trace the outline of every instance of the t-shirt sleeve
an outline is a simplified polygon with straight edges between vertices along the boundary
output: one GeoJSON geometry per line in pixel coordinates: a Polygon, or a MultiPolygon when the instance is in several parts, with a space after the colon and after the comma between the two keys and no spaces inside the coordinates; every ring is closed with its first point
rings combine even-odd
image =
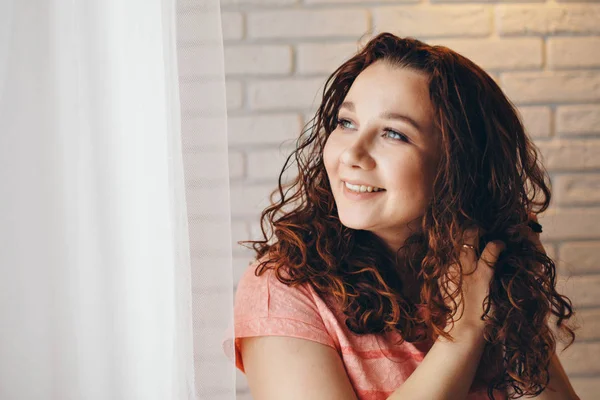
{"type": "Polygon", "coordinates": [[[255,261],[246,270],[240,279],[235,295],[234,308],[234,339],[236,367],[245,372],[240,350],[240,338],[256,336],[286,336],[306,339],[327,345],[336,348],[333,340],[327,330],[311,292],[305,284],[291,287],[279,281],[272,269],[265,270],[259,277],[254,274],[259,262],[255,261]]]}

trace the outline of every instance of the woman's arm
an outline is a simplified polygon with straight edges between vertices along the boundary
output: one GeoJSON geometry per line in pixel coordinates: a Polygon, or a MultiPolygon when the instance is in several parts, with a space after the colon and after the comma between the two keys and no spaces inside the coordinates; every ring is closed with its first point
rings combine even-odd
{"type": "Polygon", "coordinates": [[[419,366],[401,386],[390,396],[387,400],[452,400],[465,398],[472,384],[485,344],[483,336],[483,330],[479,327],[465,328],[456,326],[451,332],[456,341],[450,342],[440,335],[419,366]]]}
{"type": "Polygon", "coordinates": [[[568,378],[556,354],[554,354],[551,360],[550,367],[549,366],[550,381],[547,388],[539,395],[535,397],[535,399],[542,400],[580,400],[570,383],[568,378]]]}

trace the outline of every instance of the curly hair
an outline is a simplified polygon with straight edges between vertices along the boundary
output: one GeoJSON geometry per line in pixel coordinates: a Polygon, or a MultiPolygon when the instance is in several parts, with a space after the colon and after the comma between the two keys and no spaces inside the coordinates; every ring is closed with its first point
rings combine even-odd
{"type": "Polygon", "coordinates": [[[449,296],[454,307],[448,306],[448,294],[440,290],[439,281],[450,278],[449,267],[458,262],[464,231],[475,226],[480,232],[479,250],[490,240],[502,240],[506,246],[495,266],[495,273],[484,308],[486,347],[480,364],[490,366],[479,379],[487,388],[490,399],[494,390],[514,389],[511,398],[540,394],[549,383],[549,365],[556,348],[555,334],[549,329],[549,318],[554,315],[559,333],[570,336],[569,347],[575,339],[574,330],[565,322],[574,315],[571,301],[556,291],[556,267],[552,259],[537,247],[529,235],[528,219],[548,209],[551,197],[550,178],[538,159],[538,151],[527,135],[515,107],[490,76],[470,60],[444,46],[432,46],[410,37],[400,38],[389,33],[380,33],[332,73],[326,81],[321,103],[314,117],[304,128],[280,173],[277,187],[270,195],[270,204],[260,216],[263,240],[239,241],[240,245],[251,243],[259,262],[254,274],[259,275],[271,268],[281,282],[290,286],[308,283],[322,296],[334,299],[344,312],[347,327],[356,334],[381,334],[396,330],[407,342],[422,342],[442,336],[453,339],[443,328],[453,320],[462,299],[462,277],[457,277],[458,290],[449,296]],[[406,68],[425,73],[428,79],[435,126],[441,137],[441,156],[433,186],[433,194],[420,221],[420,228],[393,254],[381,239],[369,231],[349,229],[341,224],[322,157],[324,143],[336,127],[338,110],[353,82],[364,69],[379,59],[396,68],[406,68]],[[417,303],[406,294],[409,288],[403,279],[407,270],[413,272],[419,285],[417,303]],[[299,174],[289,182],[282,183],[282,176],[295,160],[299,174]]]}

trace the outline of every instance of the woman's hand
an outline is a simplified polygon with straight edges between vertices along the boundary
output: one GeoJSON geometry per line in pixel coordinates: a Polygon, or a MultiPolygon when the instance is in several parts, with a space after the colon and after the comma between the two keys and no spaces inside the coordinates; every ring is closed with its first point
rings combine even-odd
{"type": "MultiPolygon", "coordinates": [[[[463,294],[463,300],[458,306],[454,325],[449,324],[445,331],[451,333],[454,337],[456,332],[472,331],[483,332],[484,322],[481,318],[484,311],[483,303],[489,292],[490,284],[494,275],[494,266],[500,254],[505,249],[505,244],[500,241],[492,241],[487,244],[480,257],[476,253],[476,244],[478,240],[478,232],[473,229],[465,232],[465,246],[461,247],[460,258],[460,264],[451,265],[450,272],[451,279],[457,282],[462,266],[463,294]]],[[[451,297],[458,303],[460,299],[458,293],[453,294],[457,287],[456,283],[446,279],[440,286],[442,292],[442,296],[447,297],[446,303],[449,307],[454,308],[451,297]]]]}

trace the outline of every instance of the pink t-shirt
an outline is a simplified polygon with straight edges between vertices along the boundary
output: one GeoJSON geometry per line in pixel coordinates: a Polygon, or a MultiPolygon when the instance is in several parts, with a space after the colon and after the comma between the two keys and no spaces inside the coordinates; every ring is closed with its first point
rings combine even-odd
{"type": "MultiPolygon", "coordinates": [[[[280,282],[276,277],[273,270],[266,270],[259,278],[253,274],[259,262],[254,261],[247,269],[239,281],[235,295],[234,316],[235,341],[233,348],[231,342],[223,341],[223,347],[228,357],[233,361],[234,351],[236,367],[245,373],[243,361],[240,352],[239,339],[243,337],[260,336],[285,336],[301,338],[317,342],[334,348],[341,357],[350,381],[359,400],[385,400],[408,378],[421,362],[433,343],[421,344],[404,343],[400,345],[393,345],[399,338],[396,333],[385,336],[370,334],[357,335],[348,329],[344,323],[345,317],[339,309],[331,309],[309,284],[291,287],[280,282]]],[[[488,400],[485,390],[480,392],[471,391],[467,400],[488,400]]],[[[494,398],[504,400],[507,396],[497,391],[494,398]]]]}

